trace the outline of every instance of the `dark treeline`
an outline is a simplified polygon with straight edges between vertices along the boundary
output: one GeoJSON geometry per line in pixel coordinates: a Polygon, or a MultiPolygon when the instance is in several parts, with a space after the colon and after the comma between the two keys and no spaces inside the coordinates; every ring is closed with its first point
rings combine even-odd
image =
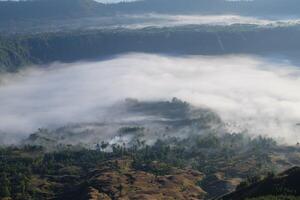
{"type": "Polygon", "coordinates": [[[213,27],[191,26],[164,28],[148,28],[136,30],[121,29],[92,31],[49,33],[29,35],[4,36],[0,38],[0,68],[4,71],[16,71],[19,67],[30,64],[47,64],[55,61],[66,62],[72,62],[80,60],[94,60],[129,52],[137,52],[192,55],[220,55],[238,53],[243,54],[243,53],[263,55],[264,54],[287,54],[290,52],[297,54],[300,47],[300,31],[299,26],[270,28],[264,28],[242,25],[235,25],[228,27],[213,27]]]}

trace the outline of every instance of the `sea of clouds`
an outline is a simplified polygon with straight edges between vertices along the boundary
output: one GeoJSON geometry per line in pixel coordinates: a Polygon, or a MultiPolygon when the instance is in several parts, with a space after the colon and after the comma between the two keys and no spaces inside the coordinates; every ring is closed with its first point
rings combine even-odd
{"type": "Polygon", "coordinates": [[[42,127],[58,127],[69,123],[86,122],[98,122],[105,119],[105,109],[117,102],[129,98],[151,101],[160,100],[170,100],[173,96],[200,107],[210,108],[219,114],[226,123],[229,131],[237,131],[246,130],[253,135],[267,135],[275,138],[283,142],[294,143],[300,139],[299,133],[300,113],[300,69],[286,61],[278,62],[271,59],[243,55],[221,56],[197,56],[177,57],[149,54],[133,53],[98,62],[81,62],[70,64],[55,63],[43,69],[39,68],[29,68],[17,74],[8,74],[0,76],[0,132],[22,135],[26,135],[42,127]]]}
{"type": "Polygon", "coordinates": [[[104,17],[89,18],[77,20],[75,18],[74,22],[66,26],[72,26],[76,27],[76,21],[80,26],[87,27],[91,29],[108,28],[119,28],[136,29],[140,29],[150,27],[162,28],[164,27],[187,26],[187,25],[208,26],[219,26],[242,25],[254,25],[260,27],[266,28],[283,27],[299,25],[300,23],[300,18],[261,18],[248,16],[232,15],[192,15],[194,14],[186,15],[174,15],[166,14],[149,13],[145,14],[120,15],[104,17]],[[78,23],[84,21],[84,24],[78,23]]]}
{"type": "Polygon", "coordinates": [[[276,19],[278,18],[261,18],[248,16],[232,15],[175,15],[161,14],[150,13],[142,15],[131,15],[115,16],[114,19],[120,24],[114,26],[122,26],[128,28],[134,28],[157,27],[168,27],[172,26],[195,25],[222,26],[226,26],[230,25],[239,24],[255,25],[263,27],[268,27],[291,26],[300,24],[300,19],[296,18],[276,19]]]}

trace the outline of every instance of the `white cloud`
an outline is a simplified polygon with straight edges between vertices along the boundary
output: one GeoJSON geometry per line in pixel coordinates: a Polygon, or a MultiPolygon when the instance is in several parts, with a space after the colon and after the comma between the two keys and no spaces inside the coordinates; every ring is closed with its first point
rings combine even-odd
{"type": "Polygon", "coordinates": [[[118,16],[111,18],[111,26],[116,27],[122,26],[126,28],[143,28],[151,26],[156,27],[166,27],[188,25],[195,25],[226,26],[236,24],[248,24],[266,27],[288,26],[300,24],[300,19],[296,18],[279,19],[273,19],[250,17],[246,16],[234,15],[173,15],[161,14],[149,13],[142,15],[124,15],[118,16]]]}
{"type": "Polygon", "coordinates": [[[300,76],[299,69],[286,63],[277,64],[260,58],[240,55],[220,57],[216,56],[171,57],[145,54],[131,54],[100,62],[65,64],[53,64],[46,70],[37,69],[24,71],[16,75],[7,75],[2,77],[2,84],[0,88],[0,130],[15,133],[28,133],[42,127],[63,125],[70,122],[93,122],[103,119],[103,109],[115,102],[130,97],[145,100],[170,99],[175,96],[196,105],[212,108],[228,123],[230,129],[240,129],[247,128],[251,134],[266,134],[278,138],[282,138],[293,143],[300,138],[296,124],[300,122],[300,76]]]}

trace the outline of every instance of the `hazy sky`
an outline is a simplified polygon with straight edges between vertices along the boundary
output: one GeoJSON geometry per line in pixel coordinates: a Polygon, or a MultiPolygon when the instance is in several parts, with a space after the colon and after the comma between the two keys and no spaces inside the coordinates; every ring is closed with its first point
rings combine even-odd
{"type": "MultiPolygon", "coordinates": [[[[137,1],[135,0],[93,0],[95,1],[103,3],[113,3],[124,2],[137,1]]],[[[22,1],[20,0],[0,0],[1,1],[22,1]]],[[[24,1],[26,0],[21,0],[24,1]]]]}
{"type": "Polygon", "coordinates": [[[95,0],[95,1],[103,3],[112,3],[125,2],[136,1],[134,0],[95,0]]]}

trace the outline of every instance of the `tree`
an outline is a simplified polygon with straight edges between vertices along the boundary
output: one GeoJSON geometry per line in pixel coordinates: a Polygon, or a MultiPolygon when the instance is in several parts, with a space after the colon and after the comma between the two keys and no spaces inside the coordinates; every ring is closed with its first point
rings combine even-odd
{"type": "Polygon", "coordinates": [[[7,173],[3,173],[1,176],[0,183],[0,196],[4,198],[5,197],[9,197],[11,196],[10,191],[10,182],[6,174],[7,173]]]}

